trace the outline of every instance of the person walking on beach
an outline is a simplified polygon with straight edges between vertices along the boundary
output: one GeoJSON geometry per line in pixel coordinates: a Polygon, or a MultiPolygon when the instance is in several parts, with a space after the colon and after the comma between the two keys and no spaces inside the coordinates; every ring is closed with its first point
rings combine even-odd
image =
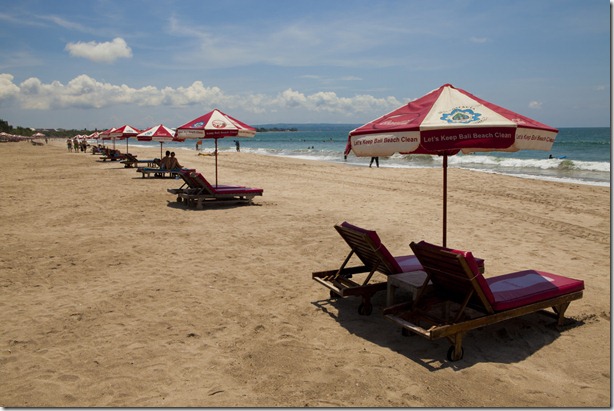
{"type": "Polygon", "coordinates": [[[369,166],[371,168],[374,161],[375,161],[377,168],[379,168],[379,157],[371,157],[371,158],[369,166]]]}
{"type": "Polygon", "coordinates": [[[236,151],[239,152],[240,152],[240,144],[238,140],[235,140],[236,151]]]}
{"type": "Polygon", "coordinates": [[[72,141],[69,137],[66,141],[68,151],[71,152],[72,150],[72,141]]]}

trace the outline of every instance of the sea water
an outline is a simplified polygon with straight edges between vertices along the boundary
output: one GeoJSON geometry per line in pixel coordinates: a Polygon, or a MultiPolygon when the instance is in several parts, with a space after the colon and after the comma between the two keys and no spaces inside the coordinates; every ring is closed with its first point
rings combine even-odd
{"type": "MultiPolygon", "coordinates": [[[[610,128],[561,128],[550,152],[527,150],[511,153],[477,153],[466,155],[460,154],[448,157],[448,167],[453,168],[460,168],[485,172],[503,174],[526,178],[606,186],[610,186],[610,173],[611,135],[610,128]]],[[[299,129],[295,131],[258,132],[253,138],[227,138],[218,140],[218,151],[223,152],[231,152],[236,150],[235,141],[239,142],[241,152],[253,153],[263,155],[288,157],[307,160],[341,163],[351,166],[369,166],[370,157],[356,157],[352,152],[344,160],[344,152],[348,139],[349,131],[361,125],[302,124],[290,126],[299,129]]],[[[380,157],[380,167],[403,168],[442,168],[442,157],[426,155],[404,155],[396,154],[389,157],[380,157]]],[[[163,150],[170,149],[196,150],[196,140],[187,140],[181,143],[166,143],[163,150]]],[[[214,150],[214,141],[205,139],[199,149],[210,152],[214,150]]],[[[159,146],[157,142],[143,143],[130,140],[130,146],[159,146]]]]}

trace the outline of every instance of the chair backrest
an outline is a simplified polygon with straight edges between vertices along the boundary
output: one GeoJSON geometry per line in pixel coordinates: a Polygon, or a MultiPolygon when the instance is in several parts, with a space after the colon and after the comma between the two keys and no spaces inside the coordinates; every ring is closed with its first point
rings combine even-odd
{"type": "Polygon", "coordinates": [[[462,304],[471,293],[472,295],[471,304],[489,313],[495,312],[492,307],[494,298],[489,286],[480,271],[477,263],[471,252],[449,249],[422,241],[418,243],[411,242],[410,246],[423,267],[424,271],[428,274],[436,292],[441,296],[462,304]]]}
{"type": "Polygon", "coordinates": [[[335,225],[335,228],[365,266],[388,275],[401,273],[402,270],[398,263],[383,244],[375,231],[364,229],[345,222],[335,225]]]}
{"type": "Polygon", "coordinates": [[[181,169],[177,171],[177,173],[184,181],[189,188],[196,189],[201,189],[203,186],[194,178],[193,174],[195,174],[194,170],[181,169]]]}
{"type": "Polygon", "coordinates": [[[209,194],[215,194],[215,190],[202,174],[199,172],[193,172],[190,174],[194,181],[198,186],[198,188],[200,188],[209,194]]]}

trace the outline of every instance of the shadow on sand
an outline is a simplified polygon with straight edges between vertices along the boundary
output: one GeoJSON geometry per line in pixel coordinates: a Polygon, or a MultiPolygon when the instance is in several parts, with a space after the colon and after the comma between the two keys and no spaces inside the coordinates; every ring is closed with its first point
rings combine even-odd
{"type": "Polygon", "coordinates": [[[244,202],[233,200],[206,201],[201,209],[199,209],[193,206],[188,206],[183,202],[174,201],[168,200],[166,205],[170,208],[179,209],[185,211],[191,211],[200,212],[209,210],[222,209],[227,209],[241,207],[245,207],[262,206],[258,203],[253,203],[249,204],[244,202]]]}
{"type": "Polygon", "coordinates": [[[459,370],[481,363],[488,362],[506,364],[516,363],[524,360],[542,348],[553,342],[566,330],[580,326],[585,322],[568,317],[568,325],[557,326],[554,319],[541,313],[535,313],[473,330],[467,333],[463,339],[464,356],[461,360],[453,362],[446,360],[446,354],[451,342],[444,338],[431,341],[410,332],[408,336],[403,335],[400,327],[383,317],[386,299],[386,292],[379,292],[372,298],[373,312],[370,316],[358,315],[359,298],[323,299],[312,303],[350,332],[359,337],[402,354],[431,371],[449,368],[459,370]]]}

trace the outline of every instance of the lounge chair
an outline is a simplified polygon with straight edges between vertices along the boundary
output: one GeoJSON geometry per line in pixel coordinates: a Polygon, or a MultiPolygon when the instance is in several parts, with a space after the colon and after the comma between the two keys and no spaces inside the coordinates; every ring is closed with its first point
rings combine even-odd
{"type": "Polygon", "coordinates": [[[376,271],[386,275],[392,275],[407,272],[421,270],[421,265],[415,256],[411,255],[393,257],[380,239],[376,232],[355,226],[347,222],[333,226],[349,246],[351,250],[339,269],[316,272],[312,273],[312,279],[330,289],[330,298],[353,296],[363,297],[358,309],[360,315],[370,315],[372,311],[371,297],[377,292],[386,289],[386,282],[370,282],[376,271]],[[346,267],[353,255],[359,258],[363,265],[351,267],[346,267]],[[359,283],[351,278],[357,274],[366,274],[365,278],[359,283]]]}
{"type": "MultiPolygon", "coordinates": [[[[161,169],[158,167],[137,167],[136,172],[142,173],[142,178],[148,178],[152,177],[161,178],[175,178],[179,173],[182,169],[161,169]]],[[[184,170],[194,171],[194,169],[186,169],[184,170]]]]}
{"type": "Polygon", "coordinates": [[[129,154],[131,153],[126,153],[125,155],[126,159],[121,161],[125,168],[131,168],[140,164],[144,164],[148,167],[155,167],[159,165],[159,159],[138,160],[135,155],[129,154]]]}
{"type": "MultiPolygon", "coordinates": [[[[187,193],[198,194],[202,190],[202,186],[198,183],[196,181],[191,175],[193,170],[182,169],[176,174],[183,179],[183,184],[178,188],[168,188],[167,191],[172,194],[177,195],[181,193],[187,193]]],[[[179,196],[176,201],[181,202],[181,198],[179,196]]]]}
{"type": "Polygon", "coordinates": [[[264,189],[239,186],[218,185],[213,187],[200,172],[192,171],[190,175],[191,180],[199,190],[197,191],[178,192],[178,201],[182,201],[188,206],[195,205],[197,209],[202,209],[204,202],[220,201],[239,202],[243,202],[251,204],[255,196],[261,196],[264,189]]]}
{"type": "Polygon", "coordinates": [[[565,312],[571,301],[582,298],[584,286],[583,281],[541,271],[526,270],[488,278],[482,275],[471,252],[449,250],[423,241],[419,243],[411,243],[410,246],[426,273],[425,284],[431,281],[433,296],[425,297],[424,291],[427,287],[422,287],[416,299],[411,305],[405,304],[389,307],[384,310],[385,317],[402,326],[404,332],[410,331],[431,340],[446,337],[452,344],[448,351],[447,358],[451,361],[460,360],[463,356],[462,338],[471,330],[535,312],[543,312],[549,308],[553,309],[558,325],[563,325],[565,312]]]}
{"type": "MultiPolygon", "coordinates": [[[[379,272],[387,276],[409,272],[419,271],[423,268],[415,255],[410,255],[393,257],[380,239],[376,232],[358,227],[346,222],[333,226],[349,246],[351,250],[339,269],[312,273],[312,279],[330,289],[330,298],[353,296],[362,296],[362,301],[358,308],[359,315],[370,315],[372,311],[371,298],[378,291],[387,290],[387,281],[371,282],[374,272],[379,272]],[[346,267],[354,254],[361,260],[363,266],[346,267]],[[366,274],[365,278],[360,282],[351,279],[356,274],[366,274]]],[[[484,271],[484,259],[477,259],[479,270],[484,271]]]]}
{"type": "Polygon", "coordinates": [[[104,162],[107,160],[113,161],[124,160],[126,159],[126,154],[122,153],[118,150],[114,149],[105,149],[105,152],[103,156],[102,156],[98,158],[104,162]]]}
{"type": "MultiPolygon", "coordinates": [[[[203,180],[199,178],[195,178],[196,173],[194,169],[182,169],[177,172],[178,176],[182,178],[183,184],[178,188],[170,188],[166,191],[177,196],[182,193],[189,194],[199,194],[208,189],[208,187],[203,180]]],[[[217,188],[227,189],[230,188],[247,188],[244,186],[218,185],[217,188]]],[[[182,198],[178,196],[177,201],[181,203],[182,198]]]]}

